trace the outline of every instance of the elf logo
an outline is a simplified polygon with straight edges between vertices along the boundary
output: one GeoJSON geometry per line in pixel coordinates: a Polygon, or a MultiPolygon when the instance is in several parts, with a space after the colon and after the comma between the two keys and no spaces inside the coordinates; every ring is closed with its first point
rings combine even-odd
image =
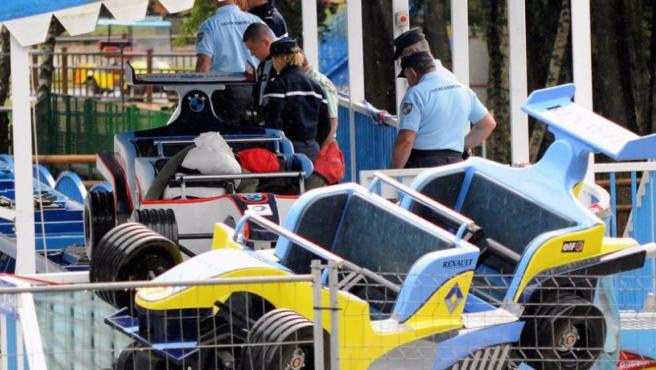
{"type": "Polygon", "coordinates": [[[584,241],[580,240],[576,240],[578,241],[566,241],[563,243],[562,250],[563,253],[579,253],[583,251],[584,247],[584,241]]]}

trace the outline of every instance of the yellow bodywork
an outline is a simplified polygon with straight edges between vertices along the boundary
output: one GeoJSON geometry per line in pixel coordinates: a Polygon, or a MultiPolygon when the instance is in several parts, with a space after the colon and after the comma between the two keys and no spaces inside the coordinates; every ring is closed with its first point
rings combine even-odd
{"type": "MultiPolygon", "coordinates": [[[[466,299],[462,299],[451,301],[451,312],[445,298],[457,283],[463,297],[468,295],[474,273],[470,271],[454,276],[445,282],[416,313],[403,323],[393,320],[372,321],[369,312],[369,303],[347,292],[338,291],[339,333],[339,351],[341,370],[365,370],[380,356],[400,346],[434,334],[441,333],[463,327],[461,316],[466,299]]],[[[241,292],[255,294],[265,299],[278,308],[286,308],[294,311],[310,320],[314,319],[314,306],[329,307],[329,290],[324,287],[321,293],[322,302],[318,303],[313,302],[313,285],[308,282],[295,282],[293,283],[276,283],[242,284],[192,287],[168,297],[159,289],[141,289],[136,296],[136,304],[143,309],[155,311],[175,310],[186,308],[212,308],[217,300],[224,302],[234,293],[241,292]]],[[[222,278],[281,276],[291,275],[286,271],[272,266],[268,267],[236,269],[220,276],[222,278]]],[[[231,240],[229,229],[220,227],[215,230],[213,249],[227,248],[231,249],[240,246],[231,240]]],[[[325,331],[331,333],[330,310],[322,310],[322,324],[325,331]]]]}
{"type": "Polygon", "coordinates": [[[598,225],[588,229],[557,236],[549,240],[539,247],[535,254],[531,258],[515,295],[514,302],[518,301],[523,291],[533,278],[549,270],[566,265],[616,252],[638,244],[634,239],[628,238],[608,238],[604,237],[605,225],[598,225]],[[564,243],[576,241],[583,241],[583,249],[579,252],[564,252],[563,247],[564,243]]]}

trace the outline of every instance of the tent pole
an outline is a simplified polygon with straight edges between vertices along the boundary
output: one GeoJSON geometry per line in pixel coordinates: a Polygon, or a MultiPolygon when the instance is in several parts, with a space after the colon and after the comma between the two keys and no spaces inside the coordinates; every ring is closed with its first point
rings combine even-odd
{"type": "Polygon", "coordinates": [[[12,123],[15,181],[16,215],[15,221],[17,253],[15,272],[19,274],[35,274],[35,236],[32,163],[32,143],[30,97],[30,64],[28,55],[29,47],[22,47],[12,34],[11,39],[11,59],[12,109],[12,123]]]}

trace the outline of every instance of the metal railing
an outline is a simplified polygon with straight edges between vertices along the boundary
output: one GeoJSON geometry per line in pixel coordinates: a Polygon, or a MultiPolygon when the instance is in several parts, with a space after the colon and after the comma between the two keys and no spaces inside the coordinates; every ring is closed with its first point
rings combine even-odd
{"type": "Polygon", "coordinates": [[[53,57],[53,78],[51,91],[55,93],[78,96],[101,97],[106,100],[119,100],[124,101],[128,99],[143,101],[150,103],[154,101],[166,102],[175,99],[174,94],[151,86],[143,87],[135,87],[127,85],[124,75],[127,64],[131,63],[139,73],[180,73],[194,71],[196,59],[195,53],[155,53],[151,50],[144,52],[125,51],[122,47],[115,51],[107,52],[71,52],[65,47],[59,51],[49,54],[39,51],[31,51],[33,85],[35,89],[38,85],[38,71],[40,64],[45,57],[53,57]]]}
{"type": "MultiPolygon", "coordinates": [[[[167,356],[175,351],[166,352],[167,344],[152,345],[130,344],[131,340],[115,328],[110,327],[111,323],[127,319],[99,298],[98,292],[134,292],[138,289],[153,289],[157,291],[169,289],[198,289],[203,286],[212,291],[226,287],[265,286],[275,290],[293,292],[298,283],[310,283],[314,292],[308,299],[312,301],[314,325],[311,338],[289,338],[279,344],[307,344],[315,348],[314,369],[323,370],[323,330],[322,317],[324,309],[329,309],[330,302],[321,303],[323,286],[321,280],[323,266],[317,261],[312,264],[312,274],[262,277],[224,278],[170,282],[142,282],[86,283],[75,277],[75,283],[64,283],[44,284],[45,279],[68,280],[71,273],[42,275],[26,277],[0,277],[0,329],[2,333],[0,344],[0,368],[12,370],[25,367],[33,370],[121,368],[119,364],[139,363],[139,356],[147,356],[153,368],[161,368],[155,364],[171,361],[167,356]]],[[[203,333],[227,330],[218,324],[219,319],[208,319],[209,312],[200,308],[196,310],[174,310],[165,312],[163,317],[154,317],[147,313],[139,317],[148,323],[179,319],[183,312],[186,325],[194,325],[203,333]]],[[[201,353],[215,352],[211,356],[221,361],[228,361],[219,352],[234,354],[254,351],[265,344],[242,342],[244,333],[236,333],[229,340],[199,341],[196,346],[201,353]]],[[[240,302],[228,300],[225,304],[218,304],[219,312],[235,312],[227,322],[246,320],[249,328],[259,317],[255,311],[236,312],[244,309],[240,302]]],[[[190,359],[183,356],[182,364],[190,359]]],[[[171,362],[165,368],[175,364],[171,362]]]]}

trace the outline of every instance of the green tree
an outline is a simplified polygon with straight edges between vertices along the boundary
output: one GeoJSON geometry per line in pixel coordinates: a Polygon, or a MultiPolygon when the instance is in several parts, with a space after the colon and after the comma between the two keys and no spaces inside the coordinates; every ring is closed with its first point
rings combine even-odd
{"type": "Polygon", "coordinates": [[[189,40],[193,40],[201,24],[213,14],[216,9],[215,0],[196,0],[192,9],[183,19],[181,29],[178,37],[175,41],[175,44],[179,46],[188,44],[189,40]]]}
{"type": "Polygon", "coordinates": [[[56,41],[56,38],[65,32],[64,28],[56,18],[53,18],[45,42],[39,45],[39,50],[41,55],[39,66],[38,75],[37,98],[41,98],[45,95],[50,93],[52,88],[54,67],[54,57],[56,41]]]}

